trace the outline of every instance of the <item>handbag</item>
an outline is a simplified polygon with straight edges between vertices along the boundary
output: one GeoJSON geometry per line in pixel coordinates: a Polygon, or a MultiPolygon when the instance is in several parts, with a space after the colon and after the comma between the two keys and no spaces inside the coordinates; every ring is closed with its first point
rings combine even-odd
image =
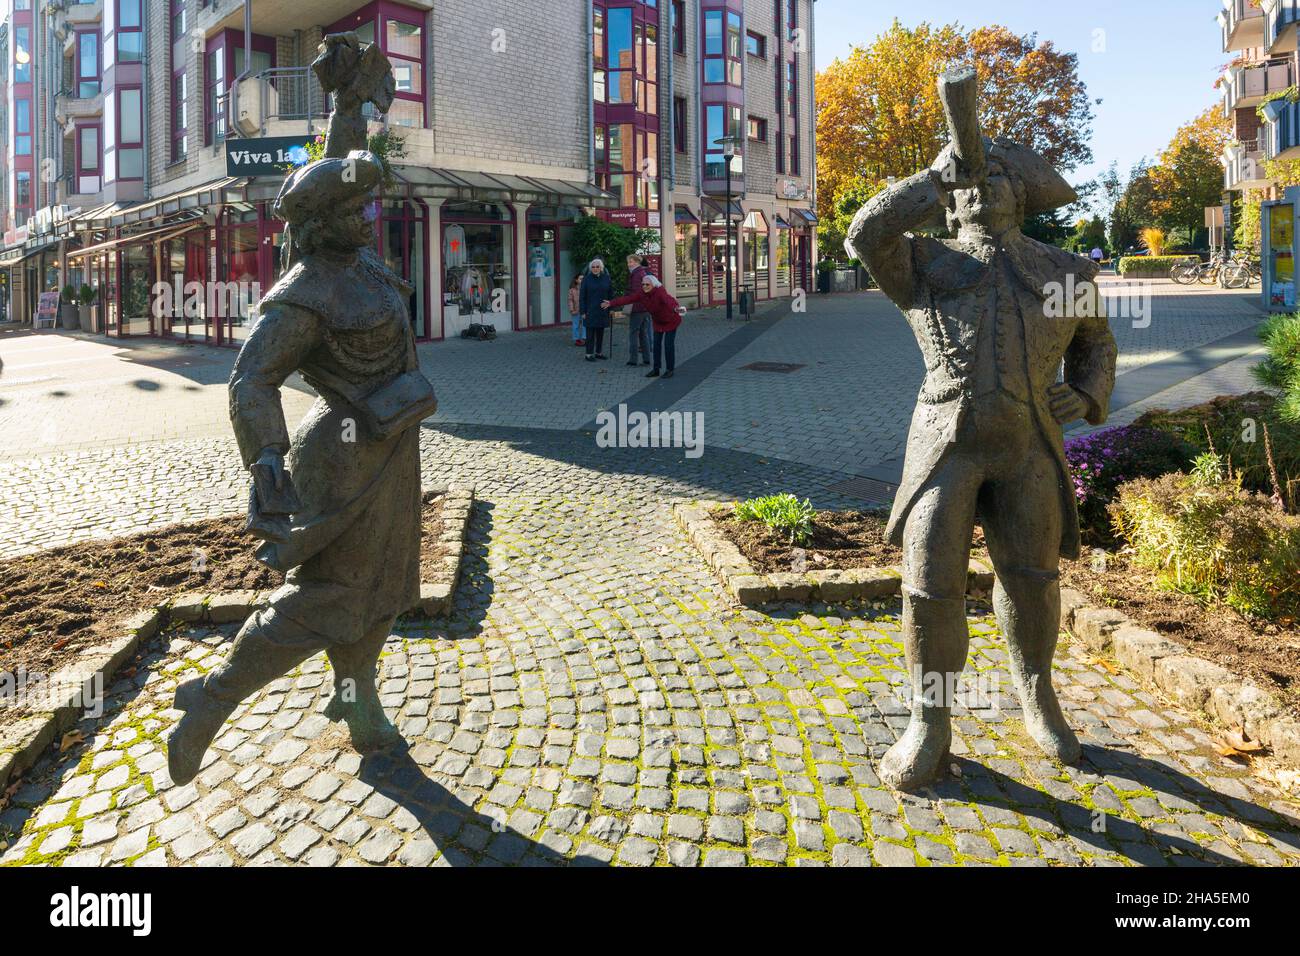
{"type": "Polygon", "coordinates": [[[376,438],[384,439],[404,431],[436,412],[438,405],[432,384],[419,370],[412,370],[399,375],[390,382],[365,396],[356,406],[367,428],[376,438]]]}

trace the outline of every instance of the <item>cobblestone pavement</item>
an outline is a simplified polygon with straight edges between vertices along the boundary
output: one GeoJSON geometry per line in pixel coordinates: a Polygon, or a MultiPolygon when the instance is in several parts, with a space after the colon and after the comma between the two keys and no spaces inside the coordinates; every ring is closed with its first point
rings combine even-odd
{"type": "MultiPolygon", "coordinates": [[[[812,312],[751,327],[734,353],[723,322],[689,347],[710,365],[681,407],[706,411],[706,454],[690,460],[679,450],[602,449],[582,426],[598,403],[648,394],[637,370],[586,366],[551,332],[429,347],[447,418],[422,431],[425,481],[473,481],[478,491],[468,568],[447,627],[404,621],[385,655],[383,693],[411,748],[362,760],[321,716],[327,664],[318,658],[241,708],[195,786],[171,787],[159,744],[177,715],[167,709],[177,679],[218,661],[231,632],[176,631],[157,641],[136,673],[112,687],[105,717],[84,724],[87,742],[36,767],[1,818],[4,863],[632,863],[715,864],[764,863],[1293,863],[1300,855],[1297,809],[1261,780],[1218,756],[1195,721],[1072,648],[1062,649],[1057,679],[1089,758],[1078,770],[1047,765],[1025,739],[1015,706],[975,709],[958,720],[957,776],[928,796],[903,798],[881,787],[872,764],[902,728],[905,712],[894,691],[902,675],[897,606],[762,613],[734,610],[670,518],[673,496],[726,498],[793,489],[823,508],[862,506],[829,490],[869,455],[832,454],[889,432],[891,413],[846,419],[811,442],[785,424],[835,402],[847,415],[867,394],[907,418],[920,369],[909,333],[878,294],[826,298],[812,312]],[[789,375],[736,371],[745,362],[804,360],[807,367],[789,375]],[[497,414],[499,425],[449,420],[477,402],[497,414]],[[569,361],[594,384],[566,389],[558,365],[569,361]],[[485,377],[468,352],[484,355],[497,374],[485,377]]],[[[134,343],[128,348],[41,336],[1,337],[0,557],[241,509],[247,489],[223,411],[229,353],[134,343]],[[68,358],[68,380],[92,385],[64,396],[55,368],[68,358]],[[85,441],[43,442],[37,422],[85,441]],[[73,348],[54,360],[18,346],[73,348]]],[[[1199,292],[1204,312],[1181,325],[1156,319],[1147,362],[1221,338],[1258,321],[1229,296],[1199,292]]],[[[999,675],[1006,655],[984,609],[972,607],[972,677],[999,675]]],[[[1178,386],[1187,394],[1241,378],[1232,362],[1178,386]]],[[[309,398],[290,390],[285,400],[291,419],[309,398]]]]}
{"type": "MultiPolygon", "coordinates": [[[[860,508],[864,502],[824,490],[847,476],[821,468],[711,448],[698,459],[685,458],[682,450],[599,448],[592,433],[459,425],[436,428],[426,425],[421,436],[424,482],[473,482],[481,495],[538,494],[611,497],[621,500],[663,500],[673,495],[730,498],[799,488],[821,508],[860,508]]],[[[246,506],[247,481],[233,438],[213,438],[81,451],[21,460],[0,460],[0,559],[82,540],[132,533],[167,523],[238,513],[246,506]]]]}
{"type": "Polygon", "coordinates": [[[1057,679],[1072,722],[1082,732],[1087,758],[1078,769],[1048,764],[1028,742],[1013,699],[989,695],[1005,682],[1005,650],[986,611],[972,605],[971,707],[958,715],[953,778],[924,795],[903,797],[881,786],[873,765],[907,720],[895,689],[904,675],[896,606],[772,613],[733,610],[673,522],[666,502],[521,493],[477,507],[467,573],[447,628],[406,621],[387,647],[380,691],[410,748],[362,758],[320,713],[330,684],[324,657],[314,659],[237,710],[194,785],[172,786],[160,745],[177,714],[168,707],[176,683],[219,662],[231,632],[180,630],[158,640],[140,670],[111,687],[104,717],[83,723],[87,742],[33,770],[0,824],[18,833],[0,863],[77,865],[383,864],[802,865],[1294,864],[1300,857],[1300,807],[1212,751],[1210,737],[1186,716],[1070,647],[1059,656],[1057,679]]]}

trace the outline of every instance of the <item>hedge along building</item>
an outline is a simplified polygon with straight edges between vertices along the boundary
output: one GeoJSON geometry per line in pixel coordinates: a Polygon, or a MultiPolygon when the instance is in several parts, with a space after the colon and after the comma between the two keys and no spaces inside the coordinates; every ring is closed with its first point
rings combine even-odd
{"type": "Polygon", "coordinates": [[[325,33],[350,30],[380,45],[392,63],[398,94],[387,115],[372,114],[371,132],[392,132],[405,149],[374,208],[377,250],[414,286],[410,313],[419,339],[455,336],[472,322],[490,322],[502,332],[549,327],[567,321],[564,291],[580,267],[568,253],[572,225],[583,212],[660,230],[663,271],[689,304],[721,302],[724,287],[725,203],[714,139],[753,126],[736,162],[732,268],[764,298],[805,285],[813,256],[812,137],[811,0],[540,0],[526,5],[506,0],[275,0],[99,0],[80,4],[46,4],[29,15],[49,41],[45,68],[52,80],[32,96],[50,115],[45,153],[56,172],[21,212],[41,223],[40,236],[9,237],[0,259],[42,252],[41,280],[95,287],[98,326],[109,335],[150,335],[238,346],[255,320],[257,292],[271,288],[280,271],[285,233],[269,208],[283,178],[281,166],[232,164],[227,155],[259,154],[308,140],[323,129],[330,105],[309,66],[325,33]],[[216,296],[175,296],[193,283],[219,288],[216,296]]]}

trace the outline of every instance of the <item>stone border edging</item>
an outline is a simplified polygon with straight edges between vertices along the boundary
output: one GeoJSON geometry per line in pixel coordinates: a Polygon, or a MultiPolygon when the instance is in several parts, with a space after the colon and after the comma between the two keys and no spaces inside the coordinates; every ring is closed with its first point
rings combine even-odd
{"type": "Polygon", "coordinates": [[[1158,689],[1174,701],[1226,729],[1241,726],[1248,737],[1269,747],[1275,757],[1289,767],[1300,768],[1300,721],[1286,715],[1277,697],[1216,663],[1193,655],[1183,643],[1141,626],[1118,610],[1090,605],[1091,598],[1074,589],[1061,588],[1061,627],[1096,655],[1107,652],[1144,684],[1158,689]]]}
{"type": "MultiPolygon", "coordinates": [[[[49,682],[59,696],[52,710],[24,717],[0,733],[0,792],[29,768],[56,739],[76,724],[85,708],[83,703],[91,693],[106,686],[124,663],[133,658],[141,647],[173,622],[219,625],[241,622],[256,610],[264,606],[271,592],[246,590],[215,593],[184,593],[151,609],[133,613],[122,621],[123,636],[109,642],[82,650],[75,662],[55,673],[49,682]]],[[[442,569],[433,576],[434,580],[420,584],[420,599],[415,609],[429,617],[441,617],[449,613],[461,569],[464,543],[475,498],[473,488],[432,486],[422,491],[444,494],[442,541],[449,549],[442,569]]]]}
{"type": "MultiPolygon", "coordinates": [[[[813,570],[802,573],[789,572],[760,574],[737,547],[719,531],[710,514],[712,509],[736,503],[705,501],[678,501],[674,506],[674,514],[679,525],[702,555],[725,589],[742,605],[755,608],[778,602],[839,604],[846,601],[873,600],[898,596],[901,592],[901,571],[900,567],[813,570]]],[[[967,592],[990,592],[994,578],[992,569],[979,560],[972,557],[968,577],[967,592]]]]}

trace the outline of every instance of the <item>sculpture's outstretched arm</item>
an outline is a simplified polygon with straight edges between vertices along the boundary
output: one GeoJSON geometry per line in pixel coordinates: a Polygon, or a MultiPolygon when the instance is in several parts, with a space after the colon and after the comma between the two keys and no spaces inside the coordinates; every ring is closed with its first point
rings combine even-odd
{"type": "Polygon", "coordinates": [[[931,170],[926,170],[896,184],[875,196],[861,208],[850,225],[845,249],[865,264],[880,287],[901,309],[910,307],[914,294],[914,269],[911,238],[907,232],[922,225],[933,218],[941,204],[943,195],[931,170]]]}
{"type": "Polygon", "coordinates": [[[255,325],[237,357],[229,384],[229,413],[244,465],[252,465],[266,448],[273,449],[283,456],[289,449],[289,435],[281,403],[280,388],[320,341],[320,319],[311,311],[284,303],[273,303],[268,305],[255,325]]]}

